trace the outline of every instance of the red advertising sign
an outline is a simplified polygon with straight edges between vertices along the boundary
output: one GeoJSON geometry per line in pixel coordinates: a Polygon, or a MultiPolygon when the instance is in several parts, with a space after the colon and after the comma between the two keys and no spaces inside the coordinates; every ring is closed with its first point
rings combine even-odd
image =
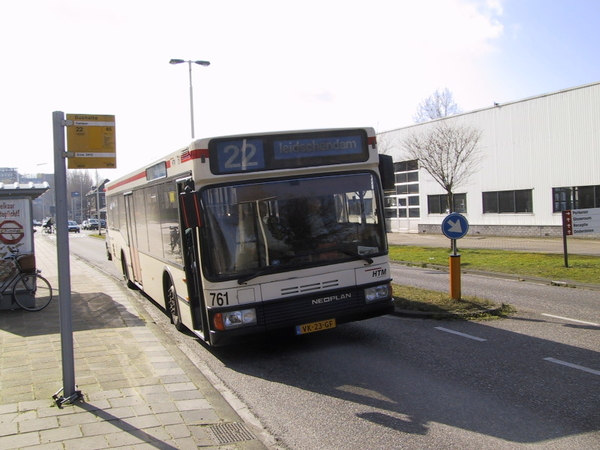
{"type": "Polygon", "coordinates": [[[17,246],[22,253],[30,253],[33,249],[33,228],[31,219],[30,206],[31,200],[28,198],[6,198],[2,199],[0,195],[0,256],[6,251],[5,246],[17,246]]]}
{"type": "Polygon", "coordinates": [[[22,240],[25,236],[25,232],[24,228],[21,224],[14,220],[4,220],[0,225],[0,241],[7,245],[12,245],[16,244],[22,240]]]}

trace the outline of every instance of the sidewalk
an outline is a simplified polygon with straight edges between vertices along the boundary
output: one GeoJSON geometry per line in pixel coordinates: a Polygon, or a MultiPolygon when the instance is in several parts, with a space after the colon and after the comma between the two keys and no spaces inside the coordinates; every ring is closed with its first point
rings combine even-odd
{"type": "MultiPolygon", "coordinates": [[[[63,387],[58,295],[43,311],[0,310],[0,449],[34,449],[38,450],[71,449],[196,449],[200,448],[255,449],[267,448],[255,436],[261,431],[250,428],[186,356],[167,337],[131,295],[126,288],[76,258],[70,260],[76,385],[83,395],[83,399],[59,408],[51,397],[63,387]]],[[[58,279],[55,241],[36,233],[35,242],[37,264],[54,288],[58,289],[58,279]]]]}

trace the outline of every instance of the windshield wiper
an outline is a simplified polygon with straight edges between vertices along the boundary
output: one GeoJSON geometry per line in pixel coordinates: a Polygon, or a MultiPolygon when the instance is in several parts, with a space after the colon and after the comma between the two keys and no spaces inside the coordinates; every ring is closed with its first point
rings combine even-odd
{"type": "Polygon", "coordinates": [[[277,272],[281,269],[282,265],[277,265],[273,266],[269,266],[247,275],[240,277],[237,281],[238,285],[241,285],[259,276],[271,273],[277,272]]]}
{"type": "Polygon", "coordinates": [[[337,251],[341,253],[361,259],[368,263],[369,265],[373,263],[373,259],[366,255],[364,255],[354,251],[341,248],[332,248],[334,249],[322,250],[324,251],[319,251],[319,253],[330,251],[337,251]]]}
{"type": "MultiPolygon", "coordinates": [[[[297,254],[295,258],[305,258],[306,256],[332,252],[338,252],[364,261],[369,265],[373,263],[373,259],[366,255],[364,255],[354,251],[341,248],[327,248],[308,253],[297,254]]],[[[291,264],[284,264],[282,265],[274,265],[266,267],[241,277],[237,281],[238,285],[244,284],[251,280],[260,276],[280,271],[284,267],[289,267],[291,264]]]]}

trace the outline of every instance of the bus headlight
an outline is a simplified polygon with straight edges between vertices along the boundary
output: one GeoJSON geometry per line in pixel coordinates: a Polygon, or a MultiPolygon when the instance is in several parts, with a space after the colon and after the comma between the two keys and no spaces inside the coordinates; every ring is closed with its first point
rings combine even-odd
{"type": "Polygon", "coordinates": [[[365,298],[366,303],[370,303],[376,301],[389,298],[390,292],[390,284],[381,285],[367,288],[364,290],[365,298]]]}
{"type": "Polygon", "coordinates": [[[214,314],[213,321],[215,328],[222,331],[233,328],[250,325],[254,325],[257,323],[256,310],[254,309],[247,309],[243,310],[231,311],[214,314]]]}

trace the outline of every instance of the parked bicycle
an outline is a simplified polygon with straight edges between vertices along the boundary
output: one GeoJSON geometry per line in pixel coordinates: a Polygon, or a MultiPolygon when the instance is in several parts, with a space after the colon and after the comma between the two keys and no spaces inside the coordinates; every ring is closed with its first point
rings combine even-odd
{"type": "Polygon", "coordinates": [[[19,250],[15,248],[5,247],[9,250],[10,254],[4,257],[4,260],[13,262],[14,264],[10,273],[0,286],[0,302],[6,293],[10,291],[12,301],[22,308],[28,311],[39,311],[48,306],[53,296],[53,291],[51,285],[44,277],[40,275],[41,271],[35,268],[35,254],[21,254],[19,250]]]}
{"type": "Polygon", "coordinates": [[[170,234],[170,244],[171,252],[174,252],[175,248],[176,247],[180,245],[180,236],[179,227],[177,226],[169,226],[170,234]]]}

